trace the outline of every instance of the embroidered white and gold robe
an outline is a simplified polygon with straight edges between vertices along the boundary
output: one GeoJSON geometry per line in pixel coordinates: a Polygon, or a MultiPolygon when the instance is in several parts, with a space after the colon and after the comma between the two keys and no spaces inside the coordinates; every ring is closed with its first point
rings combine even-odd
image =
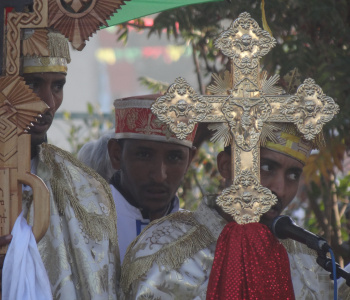
{"type": "MultiPolygon", "coordinates": [[[[110,187],[117,211],[117,219],[118,237],[118,241],[120,256],[120,260],[122,264],[127,248],[133,241],[141,232],[145,228],[150,224],[150,220],[143,217],[140,209],[135,207],[131,205],[115,187],[111,183],[110,187]]],[[[173,204],[172,209],[169,213],[174,213],[180,210],[179,204],[179,200],[177,196],[175,196],[173,204]]]]}
{"type": "MultiPolygon", "coordinates": [[[[125,257],[122,268],[121,291],[121,297],[127,299],[144,299],[153,300],[188,299],[205,300],[209,277],[215,253],[216,242],[222,230],[227,223],[215,210],[202,203],[195,212],[179,212],[152,223],[131,245],[125,257]]],[[[299,243],[290,240],[282,242],[288,253],[294,290],[296,299],[307,299],[328,300],[333,298],[333,285],[329,277],[329,273],[323,270],[316,262],[317,253],[299,243]]]]}
{"type": "MultiPolygon", "coordinates": [[[[38,248],[50,281],[53,299],[68,299],[72,300],[85,299],[117,299],[117,291],[119,287],[120,267],[119,251],[117,242],[116,213],[115,207],[108,184],[96,173],[85,166],[68,153],[52,145],[41,144],[39,156],[36,160],[36,173],[46,184],[50,193],[50,224],[47,232],[38,244],[38,248]]],[[[30,204],[32,199],[31,190],[24,189],[23,196],[23,210],[27,215],[27,219],[31,224],[33,213],[30,204]]]]}

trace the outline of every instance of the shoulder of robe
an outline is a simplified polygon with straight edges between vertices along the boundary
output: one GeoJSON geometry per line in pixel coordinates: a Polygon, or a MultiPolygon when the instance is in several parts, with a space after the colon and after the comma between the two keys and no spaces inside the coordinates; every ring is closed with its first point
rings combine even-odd
{"type": "Polygon", "coordinates": [[[177,269],[182,265],[184,261],[192,256],[202,249],[208,247],[211,243],[216,242],[214,238],[206,227],[199,223],[194,217],[193,212],[184,211],[180,211],[153,222],[147,226],[129,247],[124,259],[122,269],[121,285],[124,292],[128,290],[131,283],[145,275],[151,268],[155,264],[167,270],[177,269]]]}
{"type": "Polygon", "coordinates": [[[109,185],[102,177],[93,170],[83,164],[71,154],[55,146],[43,143],[40,147],[38,170],[38,175],[47,183],[49,183],[52,190],[54,200],[60,213],[64,215],[67,208],[72,208],[76,217],[83,226],[86,232],[92,239],[99,240],[107,238],[111,239],[113,244],[117,244],[117,238],[116,221],[117,219],[115,206],[109,185]],[[44,176],[41,176],[41,171],[44,176]]]}
{"type": "MultiPolygon", "coordinates": [[[[73,155],[70,153],[62,149],[50,144],[44,143],[40,145],[40,155],[39,153],[40,162],[44,163],[47,167],[51,169],[51,173],[55,170],[55,166],[59,167],[63,165],[67,166],[67,171],[72,173],[79,172],[85,178],[90,179],[89,181],[94,185],[98,187],[102,186],[105,191],[110,191],[109,185],[96,171],[90,168],[84,164],[73,155]]],[[[55,176],[55,174],[52,175],[55,176]]]]}

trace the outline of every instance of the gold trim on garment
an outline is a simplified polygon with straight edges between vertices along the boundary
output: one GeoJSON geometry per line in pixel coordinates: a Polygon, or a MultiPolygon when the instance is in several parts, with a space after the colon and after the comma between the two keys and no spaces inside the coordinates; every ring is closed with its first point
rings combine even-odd
{"type": "Polygon", "coordinates": [[[23,68],[23,73],[37,73],[48,72],[63,73],[67,73],[67,69],[69,68],[62,66],[33,66],[31,67],[27,67],[23,68]]]}
{"type": "Polygon", "coordinates": [[[67,61],[65,58],[57,57],[24,57],[23,62],[23,73],[30,73],[51,72],[58,72],[67,73],[67,61]]]}
{"type": "Polygon", "coordinates": [[[81,223],[84,231],[91,239],[98,241],[109,238],[113,245],[117,245],[117,231],[116,224],[117,216],[114,201],[108,184],[102,177],[79,161],[64,151],[52,145],[46,144],[45,143],[41,145],[40,158],[49,168],[52,172],[53,175],[50,180],[53,196],[58,208],[60,214],[64,215],[67,202],[68,200],[79,222],[81,223]],[[67,181],[65,169],[68,168],[63,164],[58,164],[53,157],[58,154],[59,156],[81,169],[96,180],[101,183],[107,193],[107,198],[111,208],[108,215],[103,215],[92,212],[88,212],[84,206],[80,203],[75,190],[71,189],[71,185],[62,184],[67,181]]]}
{"type": "MultiPolygon", "coordinates": [[[[215,242],[216,240],[205,226],[199,224],[193,216],[193,212],[186,212],[182,211],[166,216],[166,221],[184,223],[192,228],[185,234],[174,241],[165,245],[158,251],[145,257],[141,257],[134,259],[132,257],[132,251],[127,251],[124,260],[121,273],[121,287],[125,293],[128,291],[133,281],[137,280],[147,273],[154,263],[165,268],[170,270],[177,269],[182,265],[184,261],[195,254],[202,249],[215,242]]],[[[144,233],[149,228],[164,221],[164,217],[153,222],[144,229],[144,233]]],[[[137,238],[130,245],[128,249],[130,250],[134,248],[138,240],[137,238]]]]}

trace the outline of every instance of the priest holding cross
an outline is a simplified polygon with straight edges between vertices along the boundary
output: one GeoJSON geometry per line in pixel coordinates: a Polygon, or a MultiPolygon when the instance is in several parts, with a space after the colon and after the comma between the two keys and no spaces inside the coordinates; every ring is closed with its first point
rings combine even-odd
{"type": "Polygon", "coordinates": [[[332,119],[339,109],[333,99],[323,94],[322,89],[311,79],[305,80],[294,95],[288,95],[276,84],[279,79],[277,75],[267,78],[266,72],[260,72],[260,58],[266,54],[276,45],[276,41],[253,20],[248,13],[243,13],[216,40],[215,44],[230,60],[231,70],[222,77],[213,74],[214,83],[208,89],[212,95],[199,95],[182,78],[178,78],[165,95],[157,99],[152,109],[160,121],[165,122],[178,138],[184,138],[191,133],[196,123],[203,122],[211,123],[210,128],[217,131],[212,139],[224,141],[225,151],[218,154],[217,161],[220,174],[226,179],[227,187],[217,198],[205,198],[195,212],[180,212],[152,223],[130,246],[123,262],[121,283],[123,296],[127,299],[232,299],[330,299],[332,284],[328,273],[316,264],[317,253],[300,243],[290,240],[280,242],[268,229],[271,223],[293,199],[296,194],[302,169],[312,149],[323,146],[322,126],[332,119]]]}
{"type": "MultiPolygon", "coordinates": [[[[115,206],[107,183],[67,152],[47,143],[47,133],[63,100],[63,93],[70,57],[67,37],[52,27],[50,15],[54,14],[55,3],[41,0],[20,0],[16,1],[5,1],[4,8],[1,4],[2,13],[6,7],[4,49],[0,49],[3,54],[3,62],[0,79],[0,251],[0,262],[2,278],[2,290],[0,287],[0,299],[117,299],[116,291],[118,287],[120,266],[117,235],[115,206]],[[4,266],[1,262],[5,255],[4,266]]],[[[85,3],[91,8],[78,15],[60,13],[57,17],[76,18],[76,22],[65,23],[75,26],[74,35],[74,44],[81,48],[84,44],[85,38],[79,34],[79,19],[90,13],[97,17],[97,29],[101,26],[100,21],[106,19],[109,15],[100,16],[95,11],[103,1],[85,3]]],[[[84,34],[91,35],[92,25],[87,30],[85,22],[84,34]]],[[[112,6],[108,9],[114,10],[118,7],[112,6]]]]}

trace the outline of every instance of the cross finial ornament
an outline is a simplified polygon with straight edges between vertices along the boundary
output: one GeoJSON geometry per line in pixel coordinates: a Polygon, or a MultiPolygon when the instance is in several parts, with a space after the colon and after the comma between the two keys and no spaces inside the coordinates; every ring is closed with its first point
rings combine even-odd
{"type": "Polygon", "coordinates": [[[222,192],[216,200],[217,204],[234,218],[237,223],[244,224],[259,221],[261,215],[268,211],[277,201],[276,196],[271,191],[260,184],[260,148],[259,143],[263,126],[267,122],[286,122],[293,123],[306,140],[312,141],[322,130],[323,125],[332,119],[340,109],[333,99],[325,95],[320,87],[311,79],[307,79],[299,87],[295,95],[284,94],[283,88],[276,86],[279,76],[275,75],[267,79],[266,72],[260,72],[260,59],[270,51],[276,44],[276,40],[266,31],[262,30],[256,22],[246,12],[239,15],[229,28],[221,33],[215,41],[215,46],[231,60],[231,69],[223,79],[214,73],[213,78],[216,83],[208,88],[214,95],[200,95],[182,78],[178,78],[169,88],[166,94],[158,98],[151,108],[159,120],[168,124],[169,128],[178,138],[183,139],[192,132],[196,123],[201,122],[222,123],[216,136],[223,136],[227,144],[231,144],[233,184],[222,192]]]}

